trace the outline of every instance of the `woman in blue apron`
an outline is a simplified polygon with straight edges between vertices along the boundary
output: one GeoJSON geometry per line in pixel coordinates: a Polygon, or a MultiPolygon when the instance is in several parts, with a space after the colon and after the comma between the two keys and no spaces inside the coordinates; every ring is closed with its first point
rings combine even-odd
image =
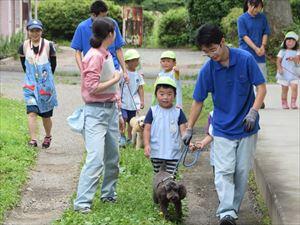
{"type": "Polygon", "coordinates": [[[55,49],[52,43],[42,37],[43,26],[41,22],[38,20],[33,19],[28,22],[27,28],[29,39],[27,40],[20,46],[19,51],[21,63],[25,74],[23,89],[24,99],[26,104],[30,137],[31,139],[28,144],[33,147],[37,147],[36,130],[36,118],[38,114],[42,118],[44,129],[46,134],[42,146],[44,148],[49,148],[52,139],[51,134],[52,122],[51,118],[53,114],[53,110],[54,106],[57,106],[57,100],[53,77],[56,66],[56,54],[55,49]]]}

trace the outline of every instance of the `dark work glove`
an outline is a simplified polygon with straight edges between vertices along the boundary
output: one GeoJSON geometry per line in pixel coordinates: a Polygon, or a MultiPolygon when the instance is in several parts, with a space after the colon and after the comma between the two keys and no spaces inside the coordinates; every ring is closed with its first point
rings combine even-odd
{"type": "Polygon", "coordinates": [[[244,128],[246,132],[250,132],[253,131],[258,115],[258,111],[253,108],[252,107],[246,116],[243,121],[244,125],[244,128]]]}
{"type": "Polygon", "coordinates": [[[191,129],[187,129],[182,138],[182,142],[183,141],[185,145],[189,145],[190,142],[192,138],[193,132],[193,130],[191,129]]]}

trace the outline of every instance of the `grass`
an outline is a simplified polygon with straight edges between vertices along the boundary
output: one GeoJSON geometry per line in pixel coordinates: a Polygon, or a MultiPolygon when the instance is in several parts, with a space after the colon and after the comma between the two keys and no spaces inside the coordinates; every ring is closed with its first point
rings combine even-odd
{"type": "Polygon", "coordinates": [[[261,213],[260,225],[271,225],[272,223],[271,218],[270,218],[268,213],[268,209],[260,192],[256,183],[255,178],[253,171],[251,171],[249,175],[248,182],[249,187],[252,197],[254,197],[254,201],[255,207],[257,210],[260,215],[261,213]]]}
{"type": "Polygon", "coordinates": [[[120,173],[118,181],[118,186],[117,190],[118,194],[118,200],[116,204],[102,203],[99,199],[99,192],[97,192],[93,202],[93,209],[90,214],[86,215],[73,211],[72,207],[65,211],[61,219],[53,223],[56,225],[68,225],[74,224],[79,225],[87,224],[94,225],[98,224],[105,225],[126,225],[134,225],[138,224],[151,225],[156,225],[173,224],[163,219],[157,207],[153,204],[152,197],[152,166],[149,160],[145,158],[142,150],[137,151],[131,147],[126,148],[121,150],[120,169],[120,173]]]}
{"type": "Polygon", "coordinates": [[[0,203],[0,225],[3,221],[5,212],[15,206],[19,202],[22,185],[24,184],[28,177],[28,169],[34,164],[36,157],[36,152],[27,146],[28,137],[27,132],[27,122],[24,104],[17,101],[0,98],[0,203]]]}
{"type": "Polygon", "coordinates": [[[18,55],[18,51],[19,47],[22,43],[24,39],[24,34],[21,32],[14,34],[9,38],[7,37],[0,36],[0,59],[3,59],[7,57],[13,57],[16,59],[18,55]]]}

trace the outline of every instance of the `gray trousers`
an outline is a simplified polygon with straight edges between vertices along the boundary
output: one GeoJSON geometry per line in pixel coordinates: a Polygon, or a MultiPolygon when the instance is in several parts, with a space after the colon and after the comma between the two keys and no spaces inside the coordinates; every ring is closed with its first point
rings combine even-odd
{"type": "Polygon", "coordinates": [[[215,176],[215,184],[219,199],[220,203],[217,211],[217,215],[221,220],[224,216],[229,215],[236,219],[238,218],[238,213],[246,190],[249,172],[252,165],[253,160],[256,147],[257,138],[257,134],[237,140],[230,140],[222,137],[218,137],[214,136],[214,154],[215,176]]]}
{"type": "Polygon", "coordinates": [[[78,210],[82,208],[90,207],[99,182],[100,176],[104,169],[103,177],[103,181],[101,189],[101,198],[109,197],[116,198],[116,192],[115,192],[117,180],[119,172],[119,145],[118,147],[119,129],[118,122],[119,120],[117,108],[115,104],[107,105],[99,103],[100,104],[85,104],[85,116],[84,131],[85,145],[87,153],[86,160],[81,172],[78,185],[77,196],[74,202],[74,209],[78,210]]]}

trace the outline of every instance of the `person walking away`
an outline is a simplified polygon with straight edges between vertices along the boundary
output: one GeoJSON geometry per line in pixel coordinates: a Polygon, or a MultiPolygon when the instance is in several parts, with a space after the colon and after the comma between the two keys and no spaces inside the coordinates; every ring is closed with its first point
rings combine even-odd
{"type": "Polygon", "coordinates": [[[213,129],[214,147],[215,185],[220,203],[216,213],[220,220],[220,225],[235,225],[238,218],[239,209],[246,189],[249,171],[253,160],[259,127],[259,118],[258,111],[262,104],[266,94],[266,89],[265,80],[253,56],[246,51],[240,49],[230,48],[226,46],[224,36],[219,27],[211,24],[205,24],[199,28],[196,38],[196,43],[205,54],[211,58],[206,62],[199,72],[193,95],[193,100],[188,121],[188,127],[182,139],[186,145],[190,143],[193,133],[193,128],[201,112],[205,100],[210,92],[211,93],[214,107],[214,113],[212,123],[213,129]],[[253,85],[257,87],[257,92],[256,97],[254,94],[253,85]]]}
{"type": "Polygon", "coordinates": [[[87,153],[85,162],[80,175],[76,197],[74,201],[74,210],[83,213],[89,213],[91,210],[92,201],[96,191],[99,182],[100,176],[104,170],[101,192],[101,200],[104,202],[110,202],[112,203],[116,201],[116,186],[119,170],[119,148],[118,143],[119,133],[119,129],[118,125],[119,119],[116,99],[118,83],[120,79],[120,73],[114,68],[112,56],[108,51],[108,47],[114,42],[115,34],[114,23],[108,18],[99,18],[94,21],[92,28],[93,34],[90,43],[92,47],[84,57],[82,63],[81,86],[81,91],[82,97],[85,103],[84,110],[84,132],[83,134],[87,153]]]}
{"type": "Polygon", "coordinates": [[[30,139],[28,145],[32,147],[37,147],[36,128],[36,123],[37,115],[41,117],[46,135],[42,144],[42,148],[49,148],[52,140],[52,134],[51,136],[53,110],[56,105],[57,107],[57,100],[55,86],[53,76],[56,66],[56,52],[52,42],[42,38],[43,29],[43,25],[40,20],[33,19],[28,22],[27,27],[28,35],[29,39],[24,41],[24,43],[20,46],[18,51],[22,67],[25,73],[25,76],[23,88],[23,93],[27,110],[30,139]]]}
{"type": "MultiPolygon", "coordinates": [[[[252,54],[259,66],[263,74],[266,81],[267,81],[266,53],[266,49],[268,38],[270,34],[270,30],[266,16],[261,12],[264,6],[262,0],[245,0],[244,5],[244,13],[239,17],[237,22],[239,41],[239,48],[240,48],[249,52],[252,54]]],[[[261,108],[265,108],[265,104],[263,103],[261,108]]]]}
{"type": "Polygon", "coordinates": [[[125,79],[122,79],[120,83],[121,89],[121,103],[122,101],[121,108],[122,116],[124,121],[127,125],[127,135],[128,139],[126,141],[125,130],[121,133],[120,144],[121,148],[125,146],[127,142],[130,143],[132,139],[132,128],[129,123],[132,118],[136,116],[137,112],[144,108],[144,90],[143,86],[145,83],[143,77],[139,73],[137,69],[139,65],[140,56],[137,50],[133,49],[128,49],[125,53],[124,57],[126,65],[127,73],[129,77],[129,83],[126,83],[125,79]]]}
{"type": "Polygon", "coordinates": [[[291,101],[290,105],[292,109],[299,109],[296,103],[298,94],[298,86],[300,74],[296,74],[298,73],[297,69],[300,65],[300,56],[299,45],[298,41],[299,37],[295,32],[291,31],[286,34],[283,42],[281,46],[282,49],[279,52],[277,56],[277,73],[276,77],[277,79],[277,83],[280,84],[282,88],[281,97],[282,109],[289,109],[287,98],[289,87],[291,88],[291,101]]]}

